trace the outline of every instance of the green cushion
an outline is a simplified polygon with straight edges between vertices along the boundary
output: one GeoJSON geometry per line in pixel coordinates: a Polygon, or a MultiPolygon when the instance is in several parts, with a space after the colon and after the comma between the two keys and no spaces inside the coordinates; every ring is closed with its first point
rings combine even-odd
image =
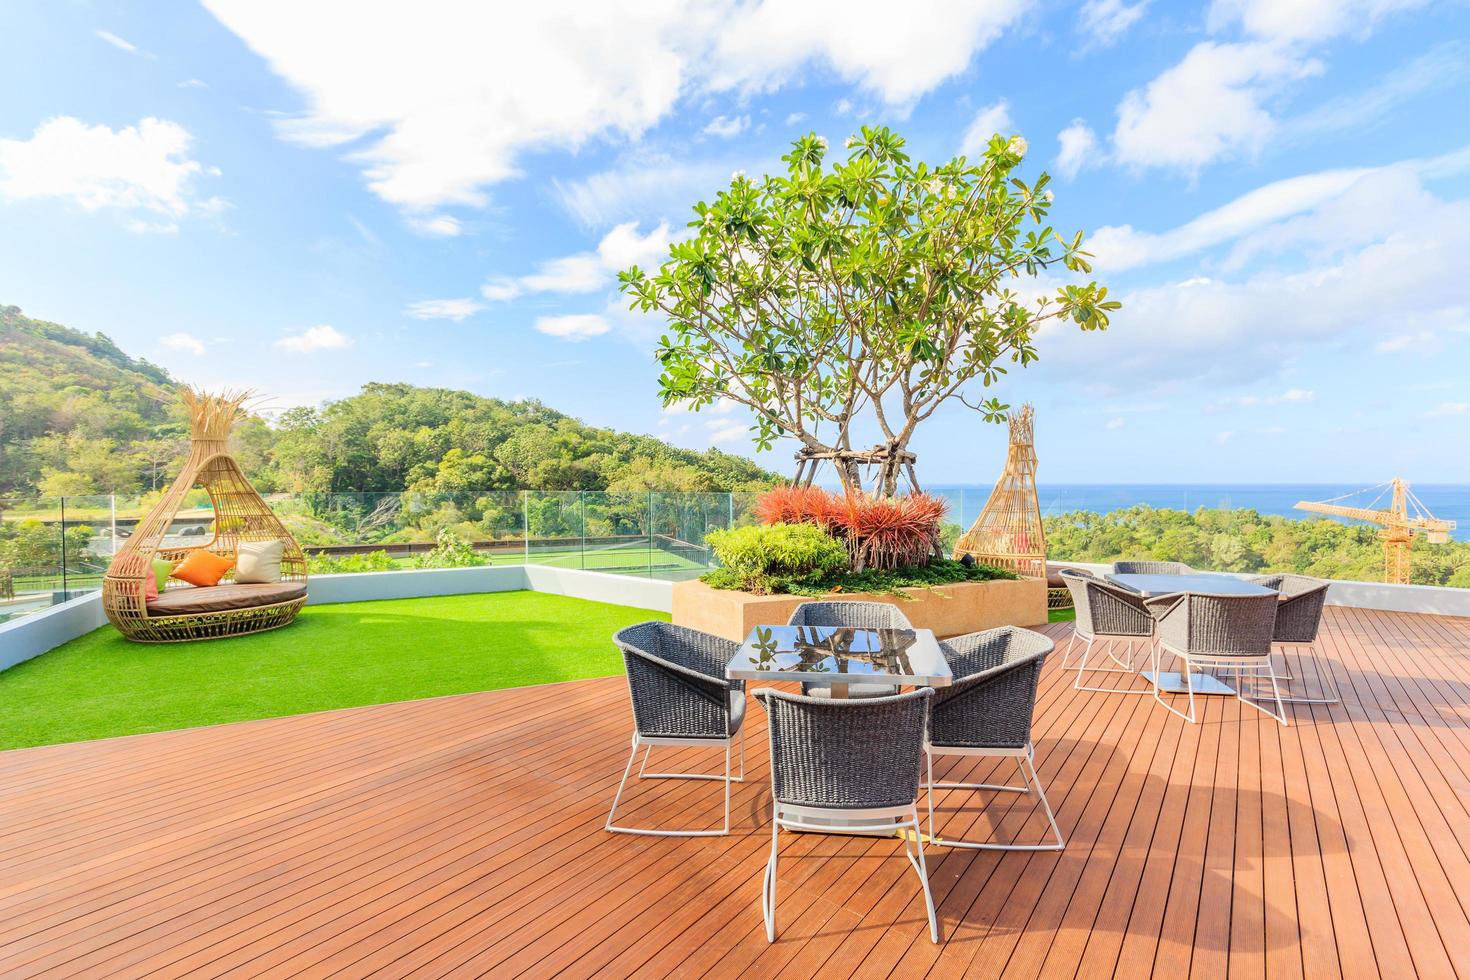
{"type": "Polygon", "coordinates": [[[160,558],[154,558],[152,562],[154,573],[156,586],[160,591],[165,588],[173,568],[173,563],[160,558]]]}

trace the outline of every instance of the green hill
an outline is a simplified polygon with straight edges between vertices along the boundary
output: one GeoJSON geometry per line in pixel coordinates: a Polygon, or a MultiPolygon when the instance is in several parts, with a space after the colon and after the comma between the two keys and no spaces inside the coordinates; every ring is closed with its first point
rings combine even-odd
{"type": "MultiPolygon", "coordinates": [[[[453,390],[371,382],[358,394],[320,408],[291,408],[273,426],[255,417],[237,427],[237,456],[263,491],[450,491],[529,488],[555,490],[736,490],[767,486],[775,477],[745,458],[713,450],[698,452],[674,447],[656,438],[591,426],[533,400],[505,401],[453,390]]],[[[88,335],[58,324],[28,318],[15,306],[0,307],[0,496],[49,496],[152,491],[167,483],[187,447],[187,425],[173,393],[178,384],[162,368],[124,353],[105,334],[88,335]]]]}

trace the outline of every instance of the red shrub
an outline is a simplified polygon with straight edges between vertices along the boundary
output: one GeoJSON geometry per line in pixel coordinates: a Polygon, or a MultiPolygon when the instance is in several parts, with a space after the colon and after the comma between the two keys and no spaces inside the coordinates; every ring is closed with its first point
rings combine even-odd
{"type": "Polygon", "coordinates": [[[820,488],[789,485],[780,485],[765,493],[755,502],[754,511],[757,518],[762,524],[789,523],[814,523],[841,537],[842,530],[833,524],[842,499],[820,488]]]}
{"type": "Polygon", "coordinates": [[[837,495],[816,488],[783,486],[766,493],[755,504],[755,514],[764,523],[812,523],[845,540],[855,569],[891,569],[908,566],[923,566],[939,549],[941,520],[946,508],[944,500],[919,493],[887,499],[872,498],[861,494],[837,495]]]}

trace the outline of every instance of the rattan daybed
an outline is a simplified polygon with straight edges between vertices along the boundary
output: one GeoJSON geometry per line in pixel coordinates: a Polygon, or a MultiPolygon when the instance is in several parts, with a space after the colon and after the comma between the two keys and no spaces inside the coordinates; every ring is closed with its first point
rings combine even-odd
{"type": "Polygon", "coordinates": [[[142,642],[174,642],[242,635],[277,628],[292,622],[306,601],[306,560],[298,544],[246,478],[228,450],[228,435],[249,393],[206,394],[185,388],[181,393],[191,415],[192,449],[176,481],[140,523],[114,558],[103,580],[103,607],[110,621],[129,639],[142,642]],[[280,582],[234,583],[232,569],[217,586],[196,587],[172,579],[157,583],[158,597],[150,601],[145,596],[155,557],[178,562],[197,548],[163,546],[163,541],[187,493],[197,485],[208,493],[214,512],[214,538],[199,548],[233,559],[240,541],[282,541],[280,582]]]}

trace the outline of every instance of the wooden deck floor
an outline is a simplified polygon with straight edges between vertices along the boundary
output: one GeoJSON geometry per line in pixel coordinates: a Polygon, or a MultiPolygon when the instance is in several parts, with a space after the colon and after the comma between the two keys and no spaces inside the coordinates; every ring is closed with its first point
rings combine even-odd
{"type": "MultiPolygon", "coordinates": [[[[784,835],[777,944],[766,944],[757,903],[769,832],[763,715],[752,705],[747,783],[737,788],[731,837],[675,840],[607,835],[601,822],[626,757],[629,716],[621,677],[0,754],[0,976],[643,975],[1198,977],[1467,976],[1470,960],[1470,620],[1332,610],[1325,648],[1345,688],[1341,707],[1297,707],[1286,729],[1230,699],[1207,699],[1202,724],[1186,725],[1145,697],[1076,693],[1054,664],[1047,667],[1037,720],[1038,764],[1070,846],[1062,854],[927,851],[944,943],[930,944],[916,882],[896,840],[784,835]]],[[[718,821],[717,786],[655,782],[634,786],[621,818],[693,827],[718,821]]],[[[1040,834],[1029,801],[942,797],[946,833],[1040,834]]]]}

